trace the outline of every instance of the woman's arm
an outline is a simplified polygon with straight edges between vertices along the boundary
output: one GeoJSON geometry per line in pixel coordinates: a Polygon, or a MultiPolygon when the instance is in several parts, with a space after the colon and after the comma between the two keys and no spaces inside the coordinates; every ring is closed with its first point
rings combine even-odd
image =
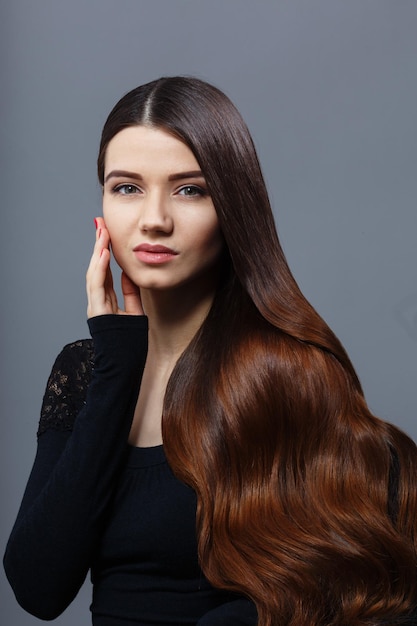
{"type": "MultiPolygon", "coordinates": [[[[83,407],[76,417],[72,433],[48,430],[39,437],[38,451],[21,507],[7,547],[4,562],[7,575],[19,602],[27,611],[42,619],[52,619],[59,615],[74,598],[85,578],[99,537],[120,465],[124,457],[147,351],[147,318],[140,316],[104,315],[88,320],[94,343],[95,361],[91,381],[83,407]]],[[[62,372],[63,392],[71,395],[71,372],[62,372]]]]}

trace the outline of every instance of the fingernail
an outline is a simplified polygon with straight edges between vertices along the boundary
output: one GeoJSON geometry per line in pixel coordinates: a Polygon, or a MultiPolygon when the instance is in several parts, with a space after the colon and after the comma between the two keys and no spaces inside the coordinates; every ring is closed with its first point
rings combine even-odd
{"type": "Polygon", "coordinates": [[[97,230],[98,224],[97,220],[95,217],[94,220],[95,227],[97,230]]]}

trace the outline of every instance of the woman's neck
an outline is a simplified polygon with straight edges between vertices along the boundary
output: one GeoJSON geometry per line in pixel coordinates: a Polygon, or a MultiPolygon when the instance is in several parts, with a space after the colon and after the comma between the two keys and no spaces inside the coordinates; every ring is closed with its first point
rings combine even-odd
{"type": "Polygon", "coordinates": [[[213,301],[215,289],[203,289],[201,281],[199,285],[188,286],[181,289],[159,291],[153,290],[141,290],[142,305],[149,321],[149,347],[139,397],[129,438],[130,444],[138,446],[152,446],[162,443],[161,420],[166,386],[177,361],[205,320],[213,301]]]}
{"type": "Polygon", "coordinates": [[[173,366],[179,357],[189,344],[207,316],[214,298],[214,289],[203,294],[194,289],[189,289],[163,291],[141,290],[142,305],[149,320],[149,354],[154,361],[173,366]]]}

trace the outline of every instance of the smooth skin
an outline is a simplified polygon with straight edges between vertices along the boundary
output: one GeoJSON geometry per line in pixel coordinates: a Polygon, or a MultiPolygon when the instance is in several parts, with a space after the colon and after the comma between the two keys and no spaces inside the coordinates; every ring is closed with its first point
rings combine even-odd
{"type": "Polygon", "coordinates": [[[103,217],[96,218],[96,241],[87,274],[88,317],[106,314],[148,315],[149,321],[149,348],[139,396],[129,440],[132,445],[146,447],[162,444],[161,424],[163,403],[166,386],[174,365],[201,325],[211,306],[216,288],[224,243],[216,212],[198,163],[190,149],[182,142],[164,130],[143,126],[134,126],[120,131],[110,142],[106,152],[103,197],[103,217]],[[124,306],[120,308],[114,289],[110,266],[110,248],[122,270],[121,281],[124,306]],[[160,246],[173,253],[159,254],[160,246]],[[151,253],[140,251],[143,246],[151,249],[151,253]]]}

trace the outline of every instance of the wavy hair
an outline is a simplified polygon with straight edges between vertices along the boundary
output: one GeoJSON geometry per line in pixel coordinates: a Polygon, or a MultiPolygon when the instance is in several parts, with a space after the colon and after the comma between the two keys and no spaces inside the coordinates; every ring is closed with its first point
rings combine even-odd
{"type": "Polygon", "coordinates": [[[358,626],[399,623],[417,607],[417,452],[415,444],[399,429],[373,416],[367,407],[357,375],[341,343],[302,294],[289,269],[278,238],[267,192],[251,136],[239,112],[220,90],[196,78],[170,77],[159,79],[131,91],[113,108],[103,130],[98,160],[98,176],[102,184],[107,145],[114,135],[127,126],[146,125],[167,131],[185,143],[194,154],[205,177],[228,248],[221,280],[209,315],[174,368],[167,387],[163,415],[163,439],[168,460],[175,474],[196,491],[199,557],[203,571],[213,585],[245,594],[256,603],[260,626],[358,626]]]}

